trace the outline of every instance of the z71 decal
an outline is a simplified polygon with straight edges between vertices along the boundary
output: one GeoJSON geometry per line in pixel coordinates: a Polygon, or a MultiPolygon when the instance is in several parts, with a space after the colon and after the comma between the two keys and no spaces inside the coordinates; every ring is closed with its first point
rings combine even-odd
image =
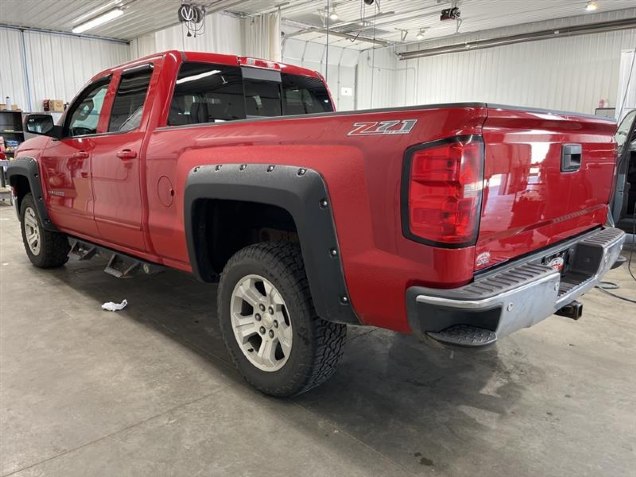
{"type": "Polygon", "coordinates": [[[385,135],[408,134],[411,132],[417,122],[416,118],[406,120],[391,120],[376,122],[361,122],[353,124],[354,129],[349,132],[347,136],[362,135],[385,135]]]}

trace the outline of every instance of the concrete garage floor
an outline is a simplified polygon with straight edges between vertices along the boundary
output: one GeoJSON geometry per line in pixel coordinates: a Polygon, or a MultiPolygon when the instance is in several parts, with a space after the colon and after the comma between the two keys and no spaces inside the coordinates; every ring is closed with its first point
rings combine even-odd
{"type": "MultiPolygon", "coordinates": [[[[381,330],[351,328],[343,362],[334,378],[322,387],[291,401],[270,399],[250,389],[233,369],[224,350],[215,321],[215,286],[203,285],[183,273],[168,272],[152,277],[118,280],[102,273],[103,260],[79,263],[75,258],[63,269],[45,272],[31,266],[24,252],[12,207],[0,207],[1,246],[0,451],[1,475],[30,476],[144,475],[379,476],[435,475],[452,476],[635,476],[636,472],[636,306],[594,291],[585,296],[585,315],[579,323],[558,316],[508,338],[490,350],[479,352],[454,351],[423,345],[410,338],[381,330]],[[100,311],[102,302],[128,298],[129,306],[119,314],[100,311]]],[[[636,286],[623,267],[607,277],[621,285],[620,294],[636,299],[636,286]]]]}

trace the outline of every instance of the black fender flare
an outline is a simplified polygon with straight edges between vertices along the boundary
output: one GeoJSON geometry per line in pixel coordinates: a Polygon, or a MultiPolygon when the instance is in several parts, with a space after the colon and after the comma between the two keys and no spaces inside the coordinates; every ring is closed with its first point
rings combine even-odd
{"type": "Polygon", "coordinates": [[[247,201],[277,206],[287,211],[294,220],[299,238],[305,269],[317,315],[326,320],[351,324],[361,324],[351,305],[345,281],[331,205],[325,183],[318,172],[302,167],[260,164],[222,164],[198,166],[191,170],[187,178],[184,199],[184,217],[186,237],[189,256],[194,275],[202,281],[213,281],[215,277],[206,267],[204,253],[199,253],[198,240],[194,225],[198,201],[209,199],[247,201]]]}
{"type": "MultiPolygon", "coordinates": [[[[26,178],[29,184],[31,192],[33,196],[42,227],[47,230],[57,232],[58,230],[50,219],[43,197],[42,187],[39,166],[37,160],[31,157],[21,157],[15,159],[10,162],[7,168],[7,178],[10,185],[14,187],[17,181],[17,177],[21,176],[26,178]]],[[[19,206],[16,200],[16,209],[19,206]]]]}

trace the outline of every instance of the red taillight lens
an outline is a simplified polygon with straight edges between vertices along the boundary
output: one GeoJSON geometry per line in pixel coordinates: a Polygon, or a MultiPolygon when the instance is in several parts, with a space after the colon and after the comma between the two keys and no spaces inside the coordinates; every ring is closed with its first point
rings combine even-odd
{"type": "Polygon", "coordinates": [[[413,150],[408,157],[408,185],[407,204],[408,234],[413,238],[437,243],[457,246],[470,245],[475,242],[478,228],[483,184],[483,143],[480,137],[470,136],[441,141],[413,150]]]}

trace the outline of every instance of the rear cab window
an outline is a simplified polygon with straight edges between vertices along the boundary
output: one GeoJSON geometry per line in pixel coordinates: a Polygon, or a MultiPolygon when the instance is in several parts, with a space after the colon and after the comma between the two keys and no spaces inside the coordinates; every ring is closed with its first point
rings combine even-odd
{"type": "Polygon", "coordinates": [[[282,73],[274,70],[193,62],[184,62],[181,66],[176,82],[167,122],[168,126],[223,122],[240,119],[319,113],[334,111],[326,86],[317,78],[282,73]]]}

